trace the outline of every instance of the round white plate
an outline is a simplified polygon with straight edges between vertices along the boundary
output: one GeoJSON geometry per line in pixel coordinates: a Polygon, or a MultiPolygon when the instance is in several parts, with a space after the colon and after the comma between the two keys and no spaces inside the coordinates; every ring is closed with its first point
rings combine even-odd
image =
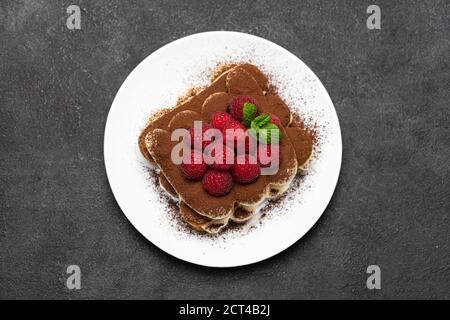
{"type": "Polygon", "coordinates": [[[342,144],[339,123],[332,101],[318,78],[301,60],[283,48],[265,39],[242,33],[218,31],[195,34],[169,43],[150,55],[135,68],[123,83],[114,100],[107,119],[104,141],[104,155],[107,174],[114,195],[123,212],[136,229],[156,246],[175,257],[196,264],[215,267],[229,267],[250,264],[269,258],[286,249],[300,239],[318,220],[332,197],[338,178],[341,164],[342,144]],[[268,75],[290,107],[300,110],[302,114],[320,127],[321,139],[320,151],[312,161],[309,173],[304,179],[299,190],[292,194],[263,218],[257,217],[243,227],[213,237],[192,232],[180,226],[169,212],[166,201],[162,201],[149,176],[149,164],[140,153],[138,147],[138,137],[149,115],[163,107],[174,106],[177,97],[193,86],[207,85],[210,73],[216,65],[225,62],[248,62],[256,64],[268,75]]]}

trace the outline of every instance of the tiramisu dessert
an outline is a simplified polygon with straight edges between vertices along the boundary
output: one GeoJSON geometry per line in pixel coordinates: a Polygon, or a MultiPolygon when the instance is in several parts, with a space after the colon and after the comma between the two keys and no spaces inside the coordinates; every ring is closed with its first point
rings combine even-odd
{"type": "Polygon", "coordinates": [[[298,173],[307,169],[307,165],[312,155],[315,140],[313,132],[306,127],[301,119],[293,115],[289,108],[270,86],[268,79],[256,66],[249,64],[234,64],[219,67],[211,78],[211,84],[205,88],[193,90],[189,96],[179,99],[179,103],[173,108],[164,110],[151,117],[139,138],[139,146],[142,153],[149,161],[158,167],[160,186],[177,200],[182,218],[195,230],[211,233],[217,233],[225,227],[230,220],[241,223],[249,220],[265,200],[277,198],[286,191],[298,173]]]}

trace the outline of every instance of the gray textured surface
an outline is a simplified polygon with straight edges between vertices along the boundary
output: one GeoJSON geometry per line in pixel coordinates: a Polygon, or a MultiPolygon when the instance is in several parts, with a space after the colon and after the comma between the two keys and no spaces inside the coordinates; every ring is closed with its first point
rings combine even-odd
{"type": "Polygon", "coordinates": [[[365,26],[367,1],[257,1],[237,2],[231,6],[223,2],[141,1],[31,1],[3,0],[0,5],[0,211],[0,298],[352,298],[450,298],[450,218],[450,122],[449,1],[376,1],[382,11],[382,30],[370,31],[365,26]],[[258,35],[280,44],[301,58],[321,79],[335,104],[342,128],[344,150],[341,176],[333,199],[320,221],[302,240],[281,254],[267,261],[246,267],[222,270],[199,267],[172,258],[144,239],[128,222],[117,205],[109,188],[103,164],[103,133],[106,117],[114,96],[124,79],[139,62],[156,49],[177,38],[206,30],[234,30],[258,35]],[[65,288],[65,268],[70,264],[79,264],[82,271],[82,290],[72,292],[65,288]],[[66,6],[78,3],[82,9],[82,30],[70,31],[65,26],[66,6]],[[371,263],[382,267],[382,291],[367,291],[365,269],[371,263]]]}

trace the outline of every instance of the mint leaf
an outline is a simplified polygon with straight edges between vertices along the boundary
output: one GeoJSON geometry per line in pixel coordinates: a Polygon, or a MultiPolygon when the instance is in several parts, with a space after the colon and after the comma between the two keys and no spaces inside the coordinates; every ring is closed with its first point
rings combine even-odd
{"type": "Polygon", "coordinates": [[[251,121],[255,119],[257,111],[257,109],[256,105],[252,104],[253,103],[245,102],[243,108],[243,123],[248,129],[251,125],[251,121]]]}
{"type": "Polygon", "coordinates": [[[277,125],[276,125],[272,123],[269,123],[259,128],[258,132],[258,136],[260,140],[264,143],[269,144],[274,143],[278,143],[281,137],[281,132],[277,125]]]}
{"type": "Polygon", "coordinates": [[[258,132],[259,128],[259,127],[255,121],[252,121],[251,124],[251,130],[252,128],[255,132],[256,133],[258,132]]]}
{"type": "Polygon", "coordinates": [[[270,120],[270,115],[266,114],[262,114],[258,116],[253,120],[258,127],[261,127],[268,123],[270,120]]]}
{"type": "Polygon", "coordinates": [[[271,118],[269,114],[262,114],[253,119],[250,124],[251,128],[257,136],[259,141],[267,144],[274,143],[278,143],[281,138],[281,132],[277,125],[269,122],[271,118]]]}

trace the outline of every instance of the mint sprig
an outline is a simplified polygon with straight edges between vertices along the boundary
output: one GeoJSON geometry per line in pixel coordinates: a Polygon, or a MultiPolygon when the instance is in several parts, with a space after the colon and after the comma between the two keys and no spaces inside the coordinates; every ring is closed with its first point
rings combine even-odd
{"type": "Polygon", "coordinates": [[[270,115],[266,114],[262,114],[253,119],[253,121],[255,126],[261,127],[268,123],[269,123],[270,119],[271,119],[270,115]]]}
{"type": "Polygon", "coordinates": [[[248,129],[251,125],[251,123],[255,118],[257,113],[257,109],[256,105],[252,104],[253,103],[245,102],[243,108],[243,118],[242,122],[248,129]]]}
{"type": "Polygon", "coordinates": [[[266,144],[278,143],[281,138],[281,132],[277,125],[270,123],[270,119],[271,119],[270,115],[266,114],[262,114],[255,118],[251,122],[250,127],[254,133],[258,138],[258,140],[266,144]]]}
{"type": "Polygon", "coordinates": [[[281,132],[278,127],[278,126],[272,123],[268,123],[259,129],[258,134],[259,140],[264,143],[269,144],[274,143],[278,143],[281,137],[281,132]]]}

